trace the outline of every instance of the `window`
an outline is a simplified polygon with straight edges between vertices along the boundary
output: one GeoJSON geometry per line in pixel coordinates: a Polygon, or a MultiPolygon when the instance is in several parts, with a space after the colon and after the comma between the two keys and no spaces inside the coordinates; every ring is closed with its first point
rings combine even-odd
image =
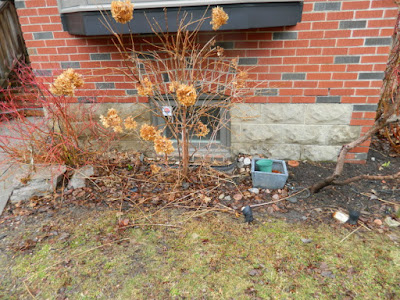
{"type": "MultiPolygon", "coordinates": [[[[200,118],[200,121],[208,127],[210,131],[207,136],[199,138],[194,134],[194,130],[190,130],[189,134],[192,151],[195,149],[201,151],[208,148],[214,149],[225,150],[230,146],[230,118],[229,111],[225,108],[219,107],[213,104],[214,101],[211,101],[210,108],[207,112],[207,115],[200,118]],[[213,130],[214,127],[218,130],[213,130]]],[[[174,113],[177,107],[170,101],[170,105],[173,109],[172,116],[167,116],[163,117],[153,114],[152,120],[154,125],[160,128],[164,129],[164,133],[166,137],[170,138],[176,142],[176,138],[169,127],[165,125],[168,119],[175,117],[174,113]]],[[[151,102],[152,110],[161,111],[161,104],[153,99],[151,102]]],[[[200,98],[192,109],[200,109],[206,98],[206,95],[200,98]]],[[[207,103],[210,103],[209,99],[207,103]]],[[[178,138],[180,138],[179,134],[178,138]]]]}

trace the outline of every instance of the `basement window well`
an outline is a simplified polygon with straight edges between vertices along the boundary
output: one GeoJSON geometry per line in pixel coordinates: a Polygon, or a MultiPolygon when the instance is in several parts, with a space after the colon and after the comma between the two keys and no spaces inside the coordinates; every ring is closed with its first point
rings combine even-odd
{"type": "MultiPolygon", "coordinates": [[[[195,19],[201,18],[207,8],[218,5],[222,6],[230,17],[229,22],[224,26],[224,30],[229,30],[287,26],[292,26],[301,21],[303,5],[303,0],[294,1],[282,0],[257,0],[249,1],[227,0],[168,0],[164,1],[154,0],[139,0],[131,2],[135,4],[134,16],[133,20],[128,24],[118,24],[111,20],[119,33],[129,33],[129,26],[133,33],[153,33],[147,21],[146,17],[150,20],[154,19],[158,21],[162,31],[166,31],[167,27],[165,23],[165,14],[167,15],[169,32],[174,32],[177,28],[177,17],[184,11],[190,14],[195,19]],[[166,13],[163,8],[167,8],[166,13]]],[[[58,0],[58,5],[64,29],[71,34],[87,36],[110,35],[111,33],[105,27],[102,22],[104,11],[109,15],[112,0],[58,0]]],[[[212,31],[211,24],[206,21],[200,31],[212,31]]]]}

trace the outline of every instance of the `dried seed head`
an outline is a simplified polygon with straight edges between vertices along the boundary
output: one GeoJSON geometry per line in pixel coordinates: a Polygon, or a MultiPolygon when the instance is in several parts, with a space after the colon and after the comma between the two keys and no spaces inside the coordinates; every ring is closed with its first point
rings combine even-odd
{"type": "Polygon", "coordinates": [[[158,135],[154,140],[154,148],[158,155],[159,154],[170,154],[175,150],[173,146],[173,144],[171,140],[165,137],[158,135]]]}
{"type": "Polygon", "coordinates": [[[119,117],[117,112],[114,108],[110,108],[107,113],[107,116],[103,116],[103,115],[100,116],[100,120],[103,126],[106,128],[112,127],[115,132],[122,132],[121,122],[121,118],[119,117]]]}
{"type": "Polygon", "coordinates": [[[169,86],[169,90],[171,93],[176,91],[177,87],[178,89],[179,83],[176,81],[172,81],[169,86]]]}
{"type": "Polygon", "coordinates": [[[145,77],[140,83],[140,84],[138,87],[138,94],[142,96],[153,96],[153,83],[150,81],[148,77],[145,77]]]}
{"type": "Polygon", "coordinates": [[[225,49],[219,46],[217,46],[216,49],[218,57],[219,57],[223,56],[224,50],[225,49]]]}
{"type": "Polygon", "coordinates": [[[119,1],[112,1],[111,4],[111,10],[112,16],[115,20],[115,21],[119,23],[124,24],[130,21],[133,17],[133,10],[134,6],[131,2],[130,0],[126,0],[125,2],[119,1]]]}
{"type": "Polygon", "coordinates": [[[152,174],[156,174],[159,173],[160,169],[161,171],[161,167],[153,164],[151,165],[150,166],[150,167],[152,174]]]}
{"type": "Polygon", "coordinates": [[[79,87],[83,86],[84,82],[81,75],[75,72],[74,69],[67,69],[60,75],[56,78],[51,88],[50,87],[50,92],[54,94],[59,96],[63,95],[72,96],[74,95],[74,90],[79,87]]]}
{"type": "Polygon", "coordinates": [[[248,78],[248,73],[245,71],[240,71],[236,78],[236,81],[232,82],[234,83],[232,84],[236,86],[236,88],[241,88],[245,87],[246,82],[248,78]]]}
{"type": "Polygon", "coordinates": [[[195,131],[195,135],[199,137],[204,137],[209,133],[209,129],[208,128],[205,124],[200,121],[196,124],[195,131]]]}
{"type": "Polygon", "coordinates": [[[197,93],[193,85],[180,84],[176,90],[176,94],[178,102],[183,105],[186,106],[190,106],[194,105],[197,99],[197,93]]]}
{"type": "Polygon", "coordinates": [[[133,130],[137,128],[137,122],[130,116],[128,117],[124,120],[124,125],[125,129],[129,130],[133,130]]]}
{"type": "Polygon", "coordinates": [[[214,30],[218,30],[222,25],[226,24],[229,18],[228,14],[224,11],[222,7],[216,6],[218,7],[213,8],[212,11],[212,19],[210,23],[212,25],[212,29],[214,30]]]}
{"type": "Polygon", "coordinates": [[[155,138],[160,135],[160,134],[159,130],[158,132],[155,126],[145,124],[141,126],[140,133],[141,138],[147,141],[154,141],[155,138]]]}

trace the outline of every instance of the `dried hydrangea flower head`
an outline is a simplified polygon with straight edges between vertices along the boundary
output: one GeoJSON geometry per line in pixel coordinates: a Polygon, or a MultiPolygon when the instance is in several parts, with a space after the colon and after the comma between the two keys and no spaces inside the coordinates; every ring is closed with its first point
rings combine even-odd
{"type": "Polygon", "coordinates": [[[155,127],[151,125],[143,124],[140,130],[140,137],[145,140],[148,141],[154,141],[156,137],[160,135],[160,133],[161,132],[157,131],[156,127],[155,127]]]}
{"type": "Polygon", "coordinates": [[[161,167],[154,164],[150,165],[150,167],[152,174],[156,174],[159,173],[160,169],[161,171],[161,167]]]}
{"type": "Polygon", "coordinates": [[[219,46],[216,47],[217,55],[219,57],[223,56],[224,52],[224,48],[223,48],[219,46]]]}
{"type": "Polygon", "coordinates": [[[165,137],[158,135],[154,140],[154,148],[158,155],[159,154],[170,154],[175,150],[173,146],[173,142],[169,139],[165,137]]]}
{"type": "Polygon", "coordinates": [[[205,124],[200,121],[196,124],[195,131],[195,135],[199,137],[204,137],[209,133],[209,129],[205,124]]]}
{"type": "Polygon", "coordinates": [[[140,82],[140,84],[138,87],[138,94],[142,96],[152,96],[153,94],[153,83],[148,79],[150,78],[146,77],[140,82]]]}
{"type": "Polygon", "coordinates": [[[124,125],[125,129],[129,130],[133,130],[137,128],[137,122],[130,116],[128,117],[124,120],[124,125]]]}
{"type": "Polygon", "coordinates": [[[177,87],[178,89],[179,83],[176,81],[172,81],[169,86],[169,90],[171,93],[176,91],[177,87]]]}
{"type": "Polygon", "coordinates": [[[236,81],[232,83],[237,87],[235,88],[241,88],[245,87],[246,82],[248,78],[248,73],[245,71],[240,71],[236,78],[236,81]]]}
{"type": "Polygon", "coordinates": [[[106,116],[100,115],[100,120],[102,124],[105,128],[109,128],[110,127],[112,128],[114,132],[120,133],[124,132],[123,131],[121,124],[122,121],[117,112],[114,108],[110,108],[108,111],[106,116]]]}
{"type": "Polygon", "coordinates": [[[50,92],[54,94],[59,96],[63,95],[72,96],[74,95],[74,90],[79,87],[83,86],[84,82],[81,75],[77,73],[72,69],[71,68],[66,70],[56,78],[51,88],[50,87],[50,92]]]}
{"type": "Polygon", "coordinates": [[[115,20],[117,22],[123,24],[125,24],[131,20],[132,20],[133,16],[133,10],[134,6],[131,2],[130,0],[126,0],[125,2],[119,1],[112,1],[111,4],[111,10],[112,16],[115,20]]]}
{"type": "Polygon", "coordinates": [[[222,7],[216,6],[218,7],[213,8],[212,11],[212,19],[210,23],[212,25],[212,29],[214,30],[218,30],[222,25],[226,24],[229,18],[228,14],[224,11],[222,7]]]}
{"type": "Polygon", "coordinates": [[[178,102],[183,105],[186,106],[190,106],[194,105],[197,99],[197,93],[193,85],[180,84],[176,90],[176,94],[178,102]]]}

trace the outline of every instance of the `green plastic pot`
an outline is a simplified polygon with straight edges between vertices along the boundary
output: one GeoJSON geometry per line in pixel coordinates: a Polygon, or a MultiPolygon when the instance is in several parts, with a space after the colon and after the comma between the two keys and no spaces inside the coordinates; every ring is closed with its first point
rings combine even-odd
{"type": "Polygon", "coordinates": [[[262,159],[257,161],[256,160],[256,164],[259,171],[266,172],[272,172],[272,169],[273,161],[268,159],[262,159]]]}

